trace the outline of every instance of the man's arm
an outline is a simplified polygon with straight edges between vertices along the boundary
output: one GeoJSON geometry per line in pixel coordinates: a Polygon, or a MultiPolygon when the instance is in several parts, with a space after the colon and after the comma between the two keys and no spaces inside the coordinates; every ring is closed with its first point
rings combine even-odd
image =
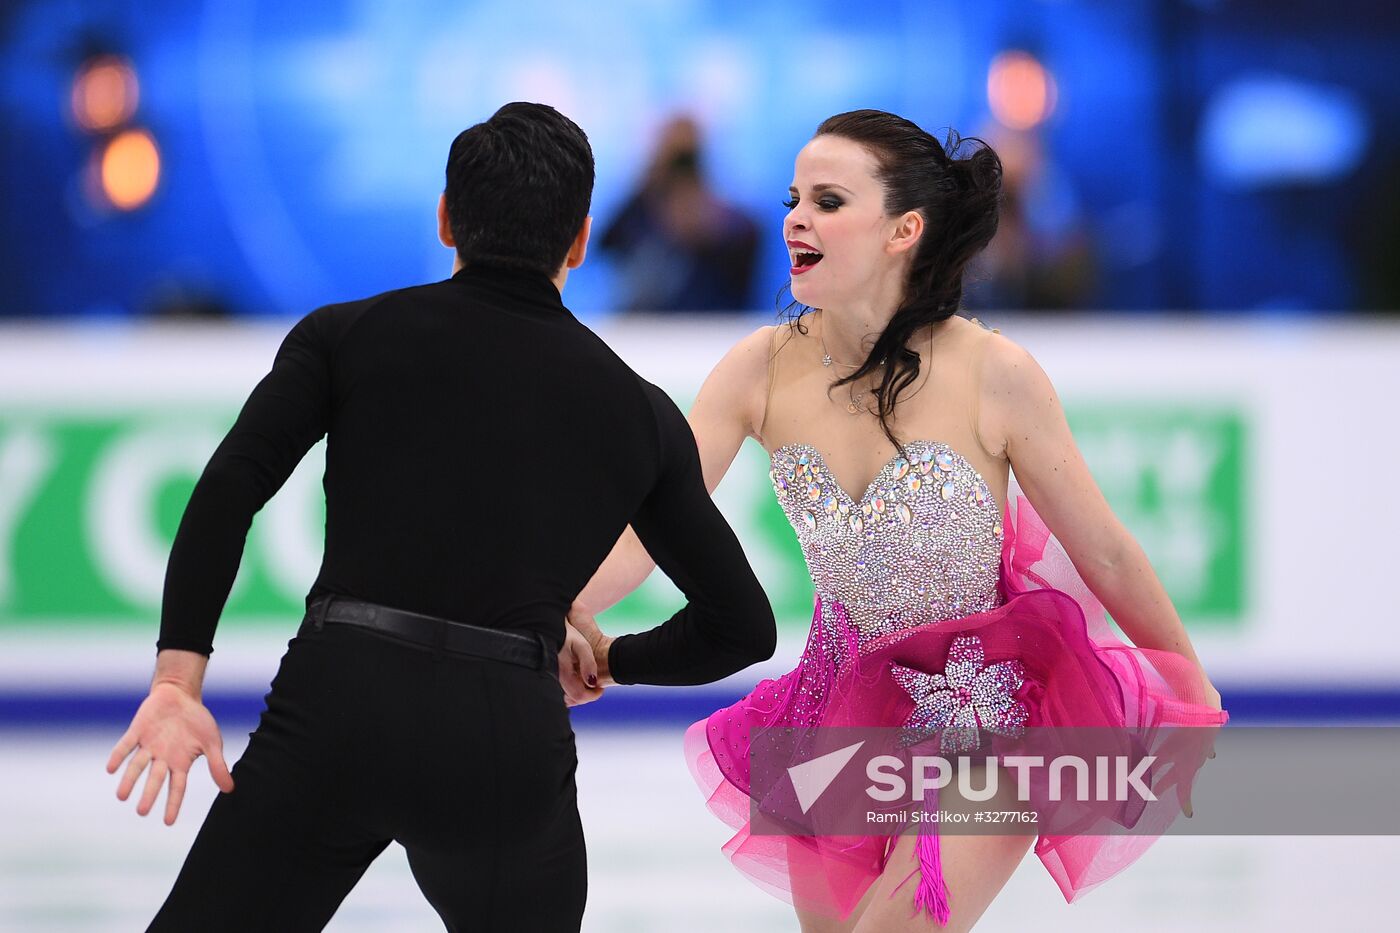
{"type": "Polygon", "coordinates": [[[189,770],[201,755],[206,756],[214,783],[225,793],[233,790],[233,781],[222,755],[222,736],[212,715],[202,702],[202,685],[216,625],[234,579],[252,517],[281,486],[310,447],[327,431],[330,406],[329,360],[317,313],[302,320],[286,338],[268,375],[255,388],[234,425],[212,457],[191,496],[173,546],[166,578],[157,664],[150,691],[110,754],[106,769],[112,774],[130,757],[116,793],[126,801],[143,772],[150,768],[136,812],[144,816],[150,811],[168,775],[170,781],[164,816],[167,826],[175,821],[184,795],[189,770]]]}
{"type": "Polygon", "coordinates": [[[324,309],[301,320],[286,337],[270,371],[254,389],[228,435],[214,453],[194,489],[173,543],[165,583],[158,649],[176,648],[211,655],[214,631],[236,575],[252,518],[284,483],[312,445],[327,433],[330,411],[329,351],[323,329],[324,309]]]}
{"type": "Polygon", "coordinates": [[[712,682],[772,656],[776,643],[776,629],[771,606],[743,553],[741,546],[706,490],[694,436],[683,415],[658,388],[647,385],[657,417],[662,459],[660,476],[631,525],[660,568],[684,592],[689,604],[666,622],[647,632],[612,639],[605,655],[606,673],[617,683],[696,684],[712,682]]]}
{"type": "MultiPolygon", "coordinates": [[[[746,336],[727,352],[706,378],[697,395],[688,420],[699,454],[706,488],[712,494],[727,473],[746,437],[757,437],[766,406],[768,362],[776,327],[767,325],[746,336]]],[[[637,588],[656,566],[630,525],[576,600],[590,612],[604,611],[637,588]]]]}

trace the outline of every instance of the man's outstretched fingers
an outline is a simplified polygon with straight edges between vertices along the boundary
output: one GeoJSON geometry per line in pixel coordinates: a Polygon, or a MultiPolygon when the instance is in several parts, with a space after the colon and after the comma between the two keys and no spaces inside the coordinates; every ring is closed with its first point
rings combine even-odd
{"type": "Polygon", "coordinates": [[[142,747],[131,760],[128,765],[117,790],[117,798],[123,801],[127,800],[142,772],[151,759],[150,752],[142,747]]]}
{"type": "Polygon", "coordinates": [[[149,813],[158,797],[168,771],[166,763],[157,759],[153,763],[147,776],[142,795],[137,806],[137,814],[144,817],[149,813]]]}
{"type": "Polygon", "coordinates": [[[129,728],[118,741],[115,745],[107,762],[106,769],[109,774],[114,774],[121,763],[132,751],[136,747],[137,741],[134,731],[129,728]]]}
{"type": "Polygon", "coordinates": [[[223,757],[221,742],[210,743],[205,752],[208,763],[210,774],[216,785],[223,792],[232,792],[234,788],[234,782],[223,757]]]}
{"type": "Polygon", "coordinates": [[[172,768],[170,775],[170,788],[168,793],[164,819],[165,825],[170,826],[176,821],[185,791],[188,772],[172,768]]]}

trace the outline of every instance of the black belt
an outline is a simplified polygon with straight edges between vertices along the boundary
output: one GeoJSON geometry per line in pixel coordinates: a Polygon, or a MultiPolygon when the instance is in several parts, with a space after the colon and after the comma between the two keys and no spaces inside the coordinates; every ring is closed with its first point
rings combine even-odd
{"type": "Polygon", "coordinates": [[[320,599],[310,605],[303,626],[319,630],[327,623],[357,626],[379,632],[404,641],[443,652],[495,660],[552,673],[557,672],[557,654],[550,649],[543,636],[482,627],[346,598],[333,596],[320,599]]]}

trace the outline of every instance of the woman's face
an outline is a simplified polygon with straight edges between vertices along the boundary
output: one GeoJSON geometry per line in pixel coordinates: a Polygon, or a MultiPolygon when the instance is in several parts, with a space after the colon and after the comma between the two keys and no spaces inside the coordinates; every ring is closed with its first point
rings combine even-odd
{"type": "Polygon", "coordinates": [[[860,144],[842,137],[823,135],[810,140],[797,155],[784,232],[791,264],[791,292],[796,301],[815,308],[841,307],[881,292],[877,287],[887,275],[903,273],[900,254],[886,249],[897,220],[885,214],[883,187],[876,176],[878,165],[874,156],[860,144]]]}

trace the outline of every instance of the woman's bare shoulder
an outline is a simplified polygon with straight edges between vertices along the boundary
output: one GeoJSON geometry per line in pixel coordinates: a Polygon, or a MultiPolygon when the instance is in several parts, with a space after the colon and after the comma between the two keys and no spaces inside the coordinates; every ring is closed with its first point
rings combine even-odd
{"type": "Polygon", "coordinates": [[[751,388],[766,385],[770,359],[783,341],[783,336],[779,332],[785,325],[766,325],[753,331],[734,344],[716,366],[713,375],[722,375],[731,386],[751,388]]]}
{"type": "Polygon", "coordinates": [[[1034,411],[1038,412],[1048,404],[1058,405],[1054,390],[1044,372],[1029,351],[1010,337],[974,321],[967,323],[967,333],[972,343],[975,379],[974,428],[983,447],[993,457],[1007,457],[1012,433],[1023,428],[1025,418],[1034,411]]]}
{"type": "Polygon", "coordinates": [[[1011,338],[996,330],[986,330],[979,324],[972,324],[983,332],[977,338],[981,343],[979,350],[982,388],[985,396],[990,392],[1005,401],[1013,401],[1024,392],[1035,389],[1042,383],[1048,384],[1045,374],[1029,350],[1011,338]]]}
{"type": "Polygon", "coordinates": [[[701,390],[697,406],[704,414],[736,419],[743,425],[745,433],[756,436],[766,408],[771,360],[789,340],[787,324],[761,326],[736,342],[713,368],[701,390]]]}

